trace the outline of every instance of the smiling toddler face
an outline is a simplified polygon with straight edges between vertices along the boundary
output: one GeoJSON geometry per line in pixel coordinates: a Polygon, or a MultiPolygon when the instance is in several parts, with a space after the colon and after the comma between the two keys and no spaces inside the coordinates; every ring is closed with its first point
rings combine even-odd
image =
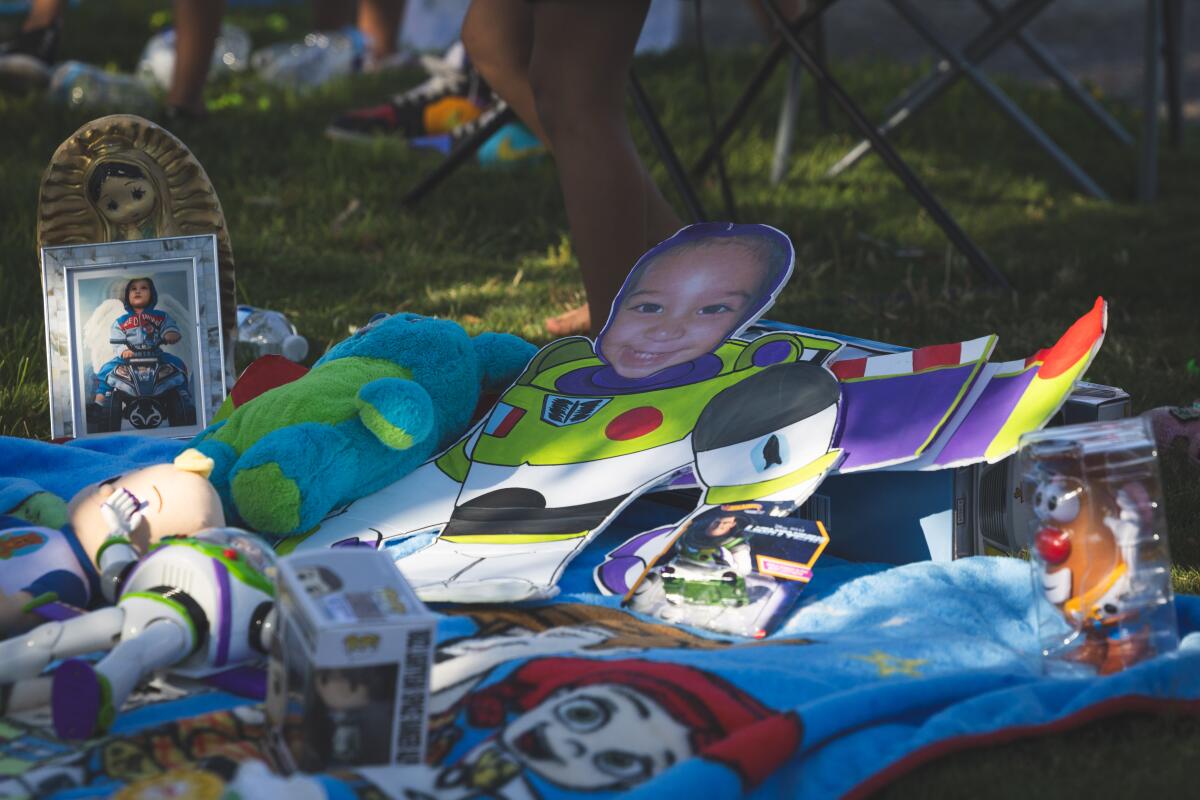
{"type": "Polygon", "coordinates": [[[601,354],[620,376],[630,379],[644,378],[674,365],[691,361],[713,351],[732,333],[762,290],[768,268],[752,250],[734,240],[717,241],[697,247],[668,252],[649,265],[639,280],[619,297],[620,306],[601,340],[601,354]]]}

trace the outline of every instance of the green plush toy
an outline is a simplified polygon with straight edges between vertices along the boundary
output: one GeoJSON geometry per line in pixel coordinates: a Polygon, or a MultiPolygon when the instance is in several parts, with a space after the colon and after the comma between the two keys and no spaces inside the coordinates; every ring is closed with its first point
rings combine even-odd
{"type": "Polygon", "coordinates": [[[514,381],[537,348],[509,334],[486,333],[472,338],[455,322],[409,314],[398,314],[377,319],[328,351],[305,376],[259,395],[199,434],[190,444],[216,463],[210,478],[225,504],[226,515],[258,530],[279,535],[294,535],[311,529],[333,509],[374,492],[399,479],[463,433],[483,391],[500,391],[514,381]]]}

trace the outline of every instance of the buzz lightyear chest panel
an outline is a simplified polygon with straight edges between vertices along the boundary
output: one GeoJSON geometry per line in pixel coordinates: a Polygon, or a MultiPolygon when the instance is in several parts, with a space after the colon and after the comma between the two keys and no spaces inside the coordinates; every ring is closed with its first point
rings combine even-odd
{"type": "Polygon", "coordinates": [[[470,455],[472,463],[514,467],[568,465],[623,457],[684,440],[692,432],[702,411],[717,394],[776,364],[809,359],[825,353],[805,347],[800,337],[777,334],[754,342],[728,341],[715,352],[722,365],[716,375],[703,381],[623,393],[567,394],[558,387],[576,383],[565,379],[581,371],[594,370],[603,364],[588,348],[580,355],[525,375],[499,399],[470,455]]]}
{"type": "Polygon", "coordinates": [[[250,628],[261,614],[255,613],[259,606],[272,598],[273,590],[268,580],[247,563],[239,551],[192,539],[170,539],[143,559],[128,577],[120,598],[140,597],[169,609],[192,625],[192,639],[198,643],[197,651],[174,671],[188,675],[190,666],[199,675],[251,657],[250,628]]]}
{"type": "Polygon", "coordinates": [[[443,537],[502,536],[576,538],[596,529],[634,493],[651,486],[694,460],[691,435],[702,412],[716,396],[782,361],[796,361],[805,349],[789,336],[776,341],[759,343],[729,342],[717,351],[723,366],[716,376],[698,383],[620,395],[592,397],[557,393],[558,380],[573,370],[593,368],[601,362],[593,356],[556,365],[511,388],[502,397],[475,442],[459,498],[443,537]],[[754,358],[764,345],[776,345],[771,359],[754,358]]]}

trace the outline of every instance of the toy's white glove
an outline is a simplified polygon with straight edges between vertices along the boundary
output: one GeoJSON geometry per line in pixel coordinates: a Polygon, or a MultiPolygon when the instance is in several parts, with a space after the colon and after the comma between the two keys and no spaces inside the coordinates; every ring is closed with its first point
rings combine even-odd
{"type": "Polygon", "coordinates": [[[122,536],[127,537],[143,522],[143,515],[140,510],[147,505],[126,489],[122,489],[113,494],[101,506],[101,513],[110,529],[110,536],[122,536]]]}

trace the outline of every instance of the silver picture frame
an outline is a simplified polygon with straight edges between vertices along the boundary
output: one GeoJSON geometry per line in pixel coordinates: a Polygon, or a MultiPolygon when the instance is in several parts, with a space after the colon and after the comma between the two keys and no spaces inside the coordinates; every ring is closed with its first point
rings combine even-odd
{"type": "Polygon", "coordinates": [[[225,398],[225,356],[221,333],[217,240],[213,234],[89,244],[42,247],[41,255],[52,437],[80,438],[117,432],[177,438],[191,437],[207,426],[225,398]]]}

